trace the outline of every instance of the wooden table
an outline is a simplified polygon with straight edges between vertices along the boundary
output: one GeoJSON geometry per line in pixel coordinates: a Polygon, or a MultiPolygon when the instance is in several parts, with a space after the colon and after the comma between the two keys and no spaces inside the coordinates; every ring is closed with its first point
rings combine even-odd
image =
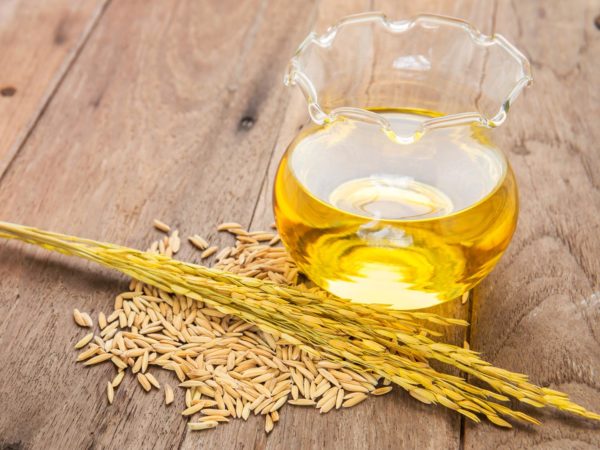
{"type": "MultiPolygon", "coordinates": [[[[232,220],[260,229],[272,222],[270,203],[273,171],[287,143],[307,117],[304,105],[281,84],[285,63],[306,33],[347,14],[376,9],[398,18],[424,11],[464,17],[489,34],[498,30],[526,52],[532,63],[536,83],[519,101],[500,134],[520,184],[522,209],[517,233],[503,261],[478,290],[470,306],[452,305],[442,312],[471,319],[472,324],[464,338],[494,364],[530,375],[535,382],[571,393],[574,399],[592,410],[600,411],[600,208],[599,107],[600,38],[598,1],[537,1],[288,1],[6,0],[0,3],[0,219],[143,248],[158,235],[149,225],[156,216],[177,225],[183,236],[198,232],[222,244],[227,238],[214,233],[216,223],[232,220]]],[[[86,369],[75,364],[72,346],[81,334],[72,323],[71,312],[74,306],[95,313],[109,310],[114,295],[125,286],[125,279],[100,268],[11,242],[0,242],[0,449],[143,448],[229,448],[336,449],[369,448],[446,449],[597,448],[600,444],[600,426],[557,413],[532,411],[545,422],[541,427],[518,426],[509,432],[486,424],[474,425],[441,408],[422,405],[401,392],[322,416],[312,410],[287,407],[271,436],[265,436],[260,420],[236,421],[211,432],[191,433],[174,408],[164,408],[162,394],[144,395],[131,377],[119,388],[114,405],[108,408],[103,390],[112,370],[108,366],[86,369]]],[[[198,253],[186,245],[180,257],[196,261],[198,253]]]]}

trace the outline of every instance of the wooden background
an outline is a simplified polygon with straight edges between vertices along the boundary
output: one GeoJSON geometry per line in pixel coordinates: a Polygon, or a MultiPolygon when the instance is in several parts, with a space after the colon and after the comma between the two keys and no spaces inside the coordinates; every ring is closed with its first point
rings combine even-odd
{"type": "MultiPolygon", "coordinates": [[[[497,133],[516,171],[521,193],[522,211],[516,236],[500,265],[476,292],[476,301],[470,306],[452,305],[442,312],[472,319],[466,339],[496,365],[530,374],[535,382],[569,392],[575,400],[596,411],[600,411],[600,208],[599,107],[600,38],[598,1],[371,1],[353,0],[293,1],[3,0],[0,4],[0,219],[143,248],[157,235],[149,225],[156,216],[179,227],[183,236],[198,232],[222,243],[227,239],[213,233],[216,223],[232,219],[257,229],[271,223],[270,196],[274,169],[287,143],[307,117],[303,104],[281,84],[285,63],[309,29],[320,29],[346,14],[379,9],[398,19],[419,12],[441,13],[466,18],[488,34],[498,30],[525,51],[533,65],[535,84],[518,102],[507,124],[497,133]]],[[[286,407],[275,430],[266,438],[260,420],[236,421],[210,432],[189,433],[177,408],[164,408],[162,393],[143,394],[132,378],[127,378],[117,392],[115,404],[108,408],[104,390],[113,368],[76,366],[72,346],[82,334],[71,321],[74,306],[95,313],[109,310],[113,296],[126,284],[118,275],[90,265],[14,243],[0,242],[0,449],[165,448],[307,449],[311,448],[504,449],[591,449],[600,447],[600,426],[556,413],[533,411],[545,421],[542,427],[519,426],[509,432],[486,424],[476,426],[441,408],[422,405],[401,392],[364,402],[358,407],[321,416],[314,410],[286,407]]],[[[198,253],[185,246],[180,257],[194,260],[198,253]]]]}

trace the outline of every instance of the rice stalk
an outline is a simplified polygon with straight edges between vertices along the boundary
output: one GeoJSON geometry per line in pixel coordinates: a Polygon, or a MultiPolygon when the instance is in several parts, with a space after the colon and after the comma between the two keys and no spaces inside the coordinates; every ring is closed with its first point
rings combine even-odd
{"type": "MultiPolygon", "coordinates": [[[[224,314],[231,314],[256,325],[262,330],[299,347],[309,354],[337,362],[353,370],[370,371],[397,384],[409,392],[411,396],[425,403],[438,403],[478,422],[481,414],[499,426],[510,426],[501,416],[537,423],[536,419],[498,403],[512,397],[524,403],[540,407],[549,406],[591,419],[600,420],[600,416],[571,401],[566,394],[538,386],[528,381],[527,376],[495,367],[483,360],[472,350],[432,340],[429,336],[437,334],[422,325],[419,321],[445,325],[467,325],[464,321],[421,312],[404,312],[392,310],[383,305],[362,305],[329,295],[317,289],[308,290],[231,274],[220,270],[178,261],[167,256],[96,241],[69,236],[0,221],[0,237],[20,240],[49,250],[83,258],[114,269],[164,291],[185,296],[208,304],[224,314]],[[436,360],[454,367],[489,384],[491,390],[476,386],[462,378],[438,371],[429,366],[428,360],[436,360]]],[[[332,395],[320,408],[329,410],[337,404],[336,396],[332,395]]],[[[151,386],[143,374],[138,374],[138,380],[148,391],[151,386]]],[[[88,364],[93,364],[105,356],[93,357],[88,364]]]]}

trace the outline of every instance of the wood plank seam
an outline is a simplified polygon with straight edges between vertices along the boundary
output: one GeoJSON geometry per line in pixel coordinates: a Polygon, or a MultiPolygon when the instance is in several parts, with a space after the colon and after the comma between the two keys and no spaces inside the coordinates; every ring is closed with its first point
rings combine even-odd
{"type": "MultiPolygon", "coordinates": [[[[476,287],[470,291],[468,301],[467,321],[469,324],[465,332],[465,337],[467,344],[471,345],[473,328],[472,321],[474,309],[474,305],[476,298],[477,287],[476,287]]],[[[464,439],[466,431],[466,422],[467,418],[461,414],[460,418],[458,450],[464,450],[464,439]]],[[[490,35],[493,36],[496,32],[498,9],[498,0],[493,0],[492,5],[492,14],[490,28],[490,35]]],[[[483,85],[485,69],[487,62],[488,56],[486,53],[486,59],[482,71],[481,77],[479,81],[479,93],[475,101],[476,106],[478,104],[483,94],[483,85]]],[[[473,380],[473,377],[461,371],[460,375],[470,382],[473,380]]]]}
{"type": "Polygon", "coordinates": [[[29,123],[8,151],[7,161],[4,167],[0,167],[0,183],[8,171],[33,132],[57,92],[60,88],[64,80],[74,65],[97,25],[103,16],[111,0],[106,0],[98,9],[81,35],[70,55],[68,55],[50,84],[46,94],[43,98],[36,113],[33,114],[29,123]]]}
{"type": "MultiPolygon", "coordinates": [[[[279,142],[282,126],[280,126],[275,137],[271,150],[270,156],[265,168],[259,191],[254,204],[252,214],[248,223],[248,227],[249,231],[254,225],[256,212],[262,197],[263,191],[267,188],[271,165],[279,142]]],[[[309,21],[310,25],[309,30],[314,29],[317,19],[317,15],[320,4],[320,0],[318,0],[313,9],[312,16],[309,21]]],[[[289,95],[284,97],[285,105],[281,114],[283,119],[288,113],[291,101],[291,96],[289,95]]],[[[370,0],[372,5],[374,0],[370,0]]]]}
{"type": "MultiPolygon", "coordinates": [[[[265,167],[262,178],[260,186],[259,193],[256,198],[254,202],[252,213],[248,224],[247,229],[252,229],[254,222],[256,212],[261,198],[261,194],[266,187],[267,179],[269,176],[271,165],[273,162],[273,157],[275,153],[276,148],[279,142],[279,138],[281,131],[281,127],[278,128],[271,150],[268,161],[265,167]]],[[[283,117],[287,113],[290,103],[289,99],[285,101],[285,105],[282,115],[283,117]]]]}
{"type": "MultiPolygon", "coordinates": [[[[261,1],[255,16],[248,30],[242,55],[234,70],[228,85],[236,85],[238,80],[243,76],[243,68],[247,62],[246,57],[253,45],[260,26],[261,20],[263,18],[267,5],[268,1],[261,1]]],[[[277,144],[281,126],[277,131],[265,171],[260,186],[252,211],[250,219],[248,223],[248,230],[254,220],[254,216],[260,197],[260,193],[267,177],[271,160],[277,144]]],[[[185,443],[187,437],[190,432],[187,426],[183,430],[177,444],[177,449],[181,449],[185,443]]],[[[225,103],[228,105],[235,92],[229,90],[229,97],[225,103]]],[[[283,115],[287,110],[289,101],[287,101],[284,108],[283,115]]],[[[221,112],[223,114],[227,113],[227,108],[223,108],[221,112]]]]}

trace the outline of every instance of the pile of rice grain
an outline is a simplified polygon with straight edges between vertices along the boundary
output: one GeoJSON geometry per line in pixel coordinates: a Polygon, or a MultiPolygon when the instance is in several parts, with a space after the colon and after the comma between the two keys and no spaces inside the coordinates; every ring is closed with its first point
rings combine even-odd
{"type": "MultiPolygon", "coordinates": [[[[87,366],[111,361],[118,372],[106,385],[108,402],[113,404],[115,392],[128,370],[135,375],[140,385],[146,392],[163,389],[167,406],[174,401],[174,392],[169,385],[162,386],[150,372],[150,368],[161,368],[174,372],[185,392],[186,408],[180,413],[191,418],[189,430],[211,429],[234,418],[246,419],[252,414],[265,416],[265,430],[268,434],[279,419],[279,411],[285,404],[316,407],[321,413],[356,405],[371,395],[382,395],[391,391],[390,383],[369,373],[358,373],[338,363],[316,358],[285,341],[260,330],[255,326],[185,296],[170,294],[132,279],[128,290],[115,298],[113,311],[107,316],[102,312],[98,314],[99,335],[88,334],[75,344],[75,349],[83,349],[76,360],[87,366]]],[[[298,269],[283,247],[277,245],[280,239],[274,232],[248,232],[238,223],[223,223],[217,229],[235,235],[235,245],[220,250],[198,235],[190,236],[189,241],[201,251],[203,259],[217,253],[215,267],[235,273],[290,285],[299,284],[298,269]]],[[[163,222],[155,220],[154,227],[168,234],[150,246],[149,251],[172,256],[179,251],[181,244],[180,236],[163,222]]],[[[74,309],[74,321],[81,327],[93,327],[91,316],[74,309]]]]}

